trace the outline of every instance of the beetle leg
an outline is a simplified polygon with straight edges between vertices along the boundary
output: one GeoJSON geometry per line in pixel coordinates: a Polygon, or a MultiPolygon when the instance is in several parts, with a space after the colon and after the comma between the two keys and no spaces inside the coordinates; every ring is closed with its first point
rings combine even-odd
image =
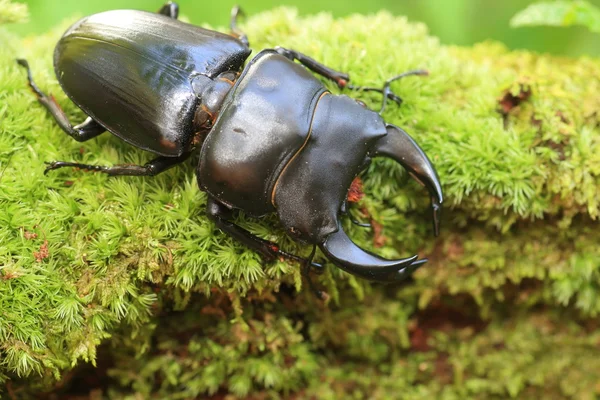
{"type": "Polygon", "coordinates": [[[40,90],[34,82],[28,62],[24,59],[17,59],[17,63],[26,69],[27,73],[28,84],[36,96],[38,100],[49,112],[54,118],[61,129],[77,141],[82,142],[94,138],[107,130],[89,116],[82,124],[74,126],[71,124],[67,116],[52,96],[48,96],[40,90]]]}
{"type": "Polygon", "coordinates": [[[384,156],[392,158],[403,166],[411,175],[415,179],[422,185],[426,187],[430,194],[433,217],[434,232],[436,236],[439,234],[443,196],[441,185],[435,169],[426,155],[414,140],[402,129],[392,124],[387,124],[387,135],[376,141],[371,153],[372,156],[384,156]]]}
{"type": "Polygon", "coordinates": [[[251,249],[257,252],[270,262],[280,257],[299,262],[304,265],[308,265],[319,272],[323,272],[323,265],[312,261],[312,259],[307,259],[282,251],[276,243],[260,238],[241,227],[230,221],[231,215],[231,209],[213,197],[209,196],[207,202],[207,217],[212,220],[218,228],[251,249]]]}
{"type": "Polygon", "coordinates": [[[161,14],[167,16],[171,18],[176,19],[178,18],[179,11],[179,7],[177,3],[170,1],[166,3],[165,3],[158,12],[158,14],[161,14]]]}
{"type": "Polygon", "coordinates": [[[57,161],[49,162],[44,172],[45,175],[48,171],[66,167],[71,167],[91,171],[104,173],[113,176],[154,176],[165,171],[170,168],[185,161],[189,157],[191,153],[185,153],[178,157],[169,157],[161,156],[154,159],[143,165],[127,165],[105,166],[85,164],[62,161],[57,161]]]}
{"type": "Polygon", "coordinates": [[[230,29],[233,35],[245,45],[249,48],[249,42],[246,34],[241,31],[237,26],[237,22],[240,16],[245,16],[243,10],[237,5],[232,8],[231,12],[230,25],[230,29]]]}

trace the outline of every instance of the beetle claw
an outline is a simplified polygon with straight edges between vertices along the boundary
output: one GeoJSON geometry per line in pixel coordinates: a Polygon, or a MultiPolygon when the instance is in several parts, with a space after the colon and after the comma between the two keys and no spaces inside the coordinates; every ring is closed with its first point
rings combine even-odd
{"type": "Polygon", "coordinates": [[[403,281],[411,277],[414,272],[428,261],[428,259],[418,259],[411,264],[407,266],[389,274],[375,279],[375,281],[386,284],[391,283],[398,283],[403,281]]]}
{"type": "Polygon", "coordinates": [[[395,283],[403,281],[408,278],[420,267],[426,263],[429,259],[419,259],[414,262],[409,266],[402,270],[400,270],[394,274],[390,274],[384,282],[385,283],[395,283]]]}
{"type": "Polygon", "coordinates": [[[348,272],[366,279],[377,281],[387,281],[387,277],[391,274],[395,274],[413,264],[417,259],[417,255],[403,259],[391,260],[385,259],[370,253],[362,249],[358,246],[349,238],[338,221],[338,231],[331,233],[320,246],[321,249],[326,255],[335,265],[348,272]]]}
{"type": "Polygon", "coordinates": [[[410,174],[410,175],[422,185],[426,187],[430,194],[433,214],[433,219],[434,235],[439,235],[443,198],[443,194],[441,184],[434,168],[427,156],[414,140],[402,129],[392,124],[387,124],[387,135],[377,141],[371,153],[372,156],[384,156],[392,158],[403,166],[410,174]]]}

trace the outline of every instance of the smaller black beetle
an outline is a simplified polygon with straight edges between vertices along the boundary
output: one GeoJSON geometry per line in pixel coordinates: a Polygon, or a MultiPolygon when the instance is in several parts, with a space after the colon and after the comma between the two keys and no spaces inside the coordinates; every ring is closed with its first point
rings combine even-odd
{"type": "Polygon", "coordinates": [[[409,135],[398,127],[384,122],[378,113],[367,109],[364,104],[349,97],[332,95],[306,68],[337,83],[339,87],[382,92],[382,111],[388,98],[400,102],[388,87],[392,81],[409,74],[420,74],[424,71],[413,71],[388,80],[382,88],[362,88],[349,85],[349,75],[331,69],[296,51],[282,48],[260,51],[244,68],[244,62],[251,52],[246,36],[236,28],[237,8],[232,11],[231,36],[177,21],[178,5],[168,2],[157,14],[131,10],[108,11],[83,18],[68,29],[57,44],[54,54],[54,67],[59,82],[66,93],[89,117],[81,124],[73,126],[55,100],[41,92],[34,83],[26,60],[17,60],[28,72],[29,85],[63,130],[78,141],[86,141],[107,130],[131,144],[159,155],[145,165],[123,165],[110,167],[59,161],[48,163],[46,171],[64,167],[73,167],[115,175],[155,175],[187,159],[195,149],[201,148],[197,176],[200,188],[208,194],[207,215],[218,227],[268,259],[282,256],[304,262],[306,273],[309,267],[321,268],[312,261],[317,245],[335,265],[357,276],[380,282],[400,281],[427,260],[414,257],[396,260],[383,259],[356,246],[344,232],[339,216],[346,213],[346,197],[352,181],[374,156],[390,157],[407,169],[413,177],[428,189],[432,202],[435,234],[438,234],[443,193],[436,172],[425,154],[409,135]],[[313,244],[312,254],[306,259],[284,252],[274,243],[261,239],[231,222],[232,209],[240,209],[256,217],[276,212],[287,232],[296,240],[313,244]]]}

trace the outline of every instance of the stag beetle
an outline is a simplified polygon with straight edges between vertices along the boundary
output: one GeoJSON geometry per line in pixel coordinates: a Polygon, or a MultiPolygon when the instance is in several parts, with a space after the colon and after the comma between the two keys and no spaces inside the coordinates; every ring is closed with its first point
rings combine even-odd
{"type": "Polygon", "coordinates": [[[303,262],[306,275],[310,266],[319,269],[321,265],[312,261],[317,245],[332,263],[351,274],[374,281],[389,282],[401,280],[426,261],[415,256],[390,261],[367,252],[353,243],[342,227],[340,216],[346,213],[346,197],[353,179],[364,169],[371,157],[382,156],[394,159],[429,191],[433,209],[434,231],[438,234],[443,193],[436,171],[423,151],[409,135],[397,126],[385,123],[378,113],[369,109],[361,102],[344,95],[333,95],[308,70],[334,81],[339,87],[383,93],[382,111],[388,98],[400,102],[400,98],[390,91],[390,83],[400,77],[424,72],[414,71],[389,79],[382,88],[351,86],[348,75],[334,70],[297,51],[278,47],[261,51],[243,66],[251,52],[247,37],[237,27],[238,7],[232,11],[231,36],[177,21],[178,6],[170,1],[156,13],[131,10],[108,11],[83,18],[70,27],[58,42],[54,54],[54,67],[59,83],[68,96],[89,118],[74,127],[54,98],[43,93],[34,83],[26,60],[17,60],[27,71],[29,85],[39,101],[68,135],[81,142],[94,138],[107,130],[130,144],[156,154],[156,158],[143,165],[100,166],[61,161],[49,162],[45,172],[64,167],[72,167],[114,175],[154,176],[186,160],[198,148],[197,179],[200,189],[207,193],[207,216],[222,230],[269,259],[284,257],[303,262]],[[285,252],[274,243],[261,239],[231,221],[234,208],[256,217],[276,212],[287,233],[296,240],[313,245],[312,253],[307,259],[285,252]]]}

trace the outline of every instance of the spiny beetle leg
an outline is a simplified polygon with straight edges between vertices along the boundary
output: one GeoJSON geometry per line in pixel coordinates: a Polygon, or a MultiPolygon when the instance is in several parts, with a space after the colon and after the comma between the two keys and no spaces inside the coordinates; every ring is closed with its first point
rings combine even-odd
{"type": "Polygon", "coordinates": [[[323,265],[312,261],[312,259],[307,259],[280,250],[277,244],[267,240],[262,239],[243,228],[230,221],[231,215],[231,209],[213,197],[209,196],[207,202],[207,208],[206,210],[208,218],[213,221],[218,228],[251,249],[259,253],[268,261],[273,261],[280,257],[306,264],[317,271],[323,271],[323,265]]]}
{"type": "Polygon", "coordinates": [[[73,126],[64,112],[52,96],[48,96],[40,90],[34,82],[28,62],[24,59],[17,59],[17,63],[26,69],[27,73],[28,83],[30,87],[35,94],[38,100],[48,111],[54,118],[61,129],[77,141],[83,142],[93,138],[103,133],[106,129],[90,117],[89,117],[81,124],[73,126]]]}
{"type": "Polygon", "coordinates": [[[244,44],[249,48],[249,42],[246,34],[244,33],[238,28],[237,23],[240,16],[245,16],[243,10],[237,5],[232,8],[231,12],[230,25],[230,29],[233,35],[244,44]]]}
{"type": "Polygon", "coordinates": [[[186,153],[179,157],[169,157],[161,156],[154,159],[144,165],[127,165],[105,166],[85,164],[62,161],[58,161],[48,162],[44,174],[47,174],[48,171],[66,167],[70,167],[89,171],[105,173],[111,176],[154,176],[184,161],[189,157],[191,153],[186,153]]]}
{"type": "Polygon", "coordinates": [[[312,268],[315,273],[319,275],[323,274],[325,272],[325,268],[323,264],[318,263],[312,261],[314,254],[307,259],[284,251],[280,249],[277,245],[273,243],[273,246],[278,249],[277,252],[278,256],[279,256],[292,261],[296,261],[302,264],[307,264],[311,268],[312,268]]]}
{"type": "Polygon", "coordinates": [[[158,14],[161,14],[169,17],[174,19],[178,19],[179,9],[179,7],[177,3],[169,1],[169,2],[165,3],[158,12],[158,14]]]}

